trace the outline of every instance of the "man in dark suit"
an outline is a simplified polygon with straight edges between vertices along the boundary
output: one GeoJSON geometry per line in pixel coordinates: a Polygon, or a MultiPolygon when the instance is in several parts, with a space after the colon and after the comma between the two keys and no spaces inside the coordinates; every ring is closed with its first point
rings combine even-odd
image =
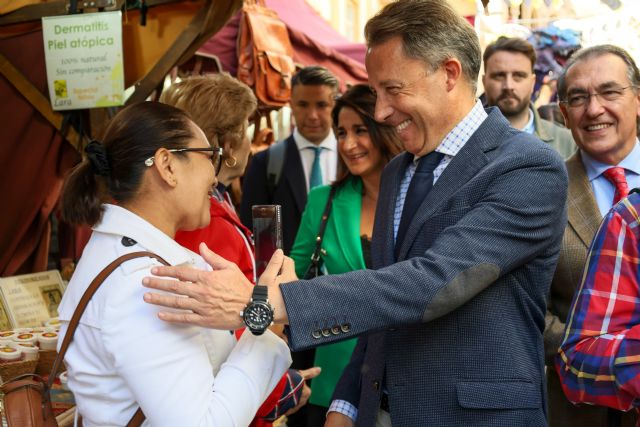
{"type": "MultiPolygon", "coordinates": [[[[368,22],[365,31],[369,48],[365,59],[371,87],[377,92],[376,119],[395,126],[407,151],[390,162],[383,173],[373,235],[372,256],[376,270],[363,270],[306,281],[291,281],[291,263],[277,253],[260,283],[266,286],[277,323],[289,323],[289,345],[296,350],[363,335],[338,388],[327,419],[328,425],[463,426],[546,426],[543,344],[545,301],[557,259],[564,225],[567,177],[560,155],[533,136],[512,128],[497,108],[484,110],[475,96],[481,58],[478,38],[472,27],[443,0],[402,0],[390,3],[368,22]]],[[[252,295],[266,290],[260,285],[255,291],[235,267],[203,248],[203,256],[213,265],[213,272],[199,272],[183,267],[159,267],[154,274],[178,277],[191,283],[155,278],[145,279],[146,286],[188,295],[189,299],[159,294],[145,295],[147,302],[189,309],[190,313],[162,313],[161,319],[227,329],[243,325],[237,314],[252,295]]]]}
{"type": "Polygon", "coordinates": [[[283,241],[283,251],[288,254],[293,244],[307,200],[307,193],[313,186],[328,184],[335,179],[337,164],[337,143],[332,130],[331,112],[338,89],[338,81],[325,67],[311,66],[302,69],[292,78],[292,96],[290,104],[296,125],[293,134],[279,144],[284,144],[278,149],[270,148],[259,153],[253,158],[244,178],[240,217],[244,225],[252,229],[252,213],[251,209],[252,205],[277,204],[282,205],[283,241]],[[277,171],[269,171],[269,164],[275,160],[269,156],[280,156],[277,171]]]}

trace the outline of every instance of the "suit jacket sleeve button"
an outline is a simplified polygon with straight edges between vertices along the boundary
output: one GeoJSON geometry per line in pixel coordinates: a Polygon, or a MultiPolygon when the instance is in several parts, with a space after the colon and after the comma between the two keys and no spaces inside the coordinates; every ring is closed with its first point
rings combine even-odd
{"type": "Polygon", "coordinates": [[[319,329],[312,331],[312,337],[315,339],[319,339],[321,336],[321,331],[319,329]]]}
{"type": "Polygon", "coordinates": [[[329,337],[331,335],[331,331],[330,328],[323,328],[322,331],[322,336],[327,337],[329,337]]]}
{"type": "Polygon", "coordinates": [[[350,323],[346,323],[342,325],[341,324],[341,328],[342,332],[346,333],[350,332],[351,328],[351,327],[350,323]]]}
{"type": "Polygon", "coordinates": [[[331,329],[331,333],[334,335],[339,335],[341,332],[340,326],[338,325],[333,325],[331,329]]]}

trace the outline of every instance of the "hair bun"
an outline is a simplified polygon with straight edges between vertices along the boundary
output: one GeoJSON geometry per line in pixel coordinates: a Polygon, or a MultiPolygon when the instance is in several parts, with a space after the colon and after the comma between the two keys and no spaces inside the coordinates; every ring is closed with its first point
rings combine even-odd
{"type": "Polygon", "coordinates": [[[85,148],[85,152],[90,162],[91,167],[95,174],[101,176],[108,177],[110,172],[109,164],[105,147],[99,142],[95,140],[91,140],[85,148]]]}

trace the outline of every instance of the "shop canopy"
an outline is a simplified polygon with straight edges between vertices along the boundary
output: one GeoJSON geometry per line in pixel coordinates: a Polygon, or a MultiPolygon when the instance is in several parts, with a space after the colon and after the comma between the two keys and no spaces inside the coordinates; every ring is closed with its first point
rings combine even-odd
{"type": "MultiPolygon", "coordinates": [[[[303,0],[266,0],[266,5],[276,11],[287,27],[294,50],[294,61],[302,66],[315,65],[321,65],[327,67],[340,79],[343,84],[350,83],[367,82],[367,75],[364,65],[365,45],[360,43],[352,43],[337,32],[303,0]]],[[[237,67],[236,43],[240,17],[239,12],[213,37],[203,44],[197,53],[204,56],[217,56],[224,70],[235,76],[237,67]]]]}
{"type": "MultiPolygon", "coordinates": [[[[43,37],[40,20],[42,16],[67,15],[68,0],[0,0],[0,113],[2,128],[0,160],[5,178],[0,183],[4,209],[0,213],[0,277],[42,271],[55,266],[48,266],[52,221],[64,174],[79,161],[82,146],[89,138],[77,136],[83,128],[91,137],[99,137],[107,111],[103,109],[60,113],[51,109],[48,94],[44,55],[43,37]]],[[[163,80],[166,74],[184,58],[190,58],[203,41],[208,39],[242,6],[242,0],[144,0],[148,10],[144,27],[139,8],[124,8],[124,0],[108,1],[117,10],[123,9],[123,56],[125,64],[125,84],[136,86],[130,101],[145,99],[163,80]]],[[[80,256],[81,247],[71,245],[66,247],[61,243],[58,250],[74,260],[80,256]]],[[[60,222],[57,235],[59,241],[76,242],[74,238],[64,238],[65,233],[74,233],[69,229],[63,230],[60,222]]],[[[78,8],[88,3],[95,6],[104,0],[94,2],[78,2],[78,8]]]]}

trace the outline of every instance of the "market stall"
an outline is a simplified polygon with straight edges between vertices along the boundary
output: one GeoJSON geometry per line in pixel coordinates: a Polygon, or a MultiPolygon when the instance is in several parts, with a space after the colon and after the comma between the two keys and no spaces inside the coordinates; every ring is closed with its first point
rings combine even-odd
{"type": "MultiPolygon", "coordinates": [[[[79,151],[89,138],[97,137],[108,113],[105,109],[62,112],[53,111],[49,102],[41,21],[41,17],[67,14],[71,1],[57,0],[44,2],[33,0],[14,1],[2,0],[0,4],[0,64],[2,72],[0,79],[0,116],[3,122],[3,143],[0,149],[0,161],[6,178],[0,186],[7,207],[0,214],[0,277],[46,270],[50,245],[51,225],[50,217],[56,204],[64,173],[79,161],[79,151]]],[[[172,67],[188,58],[238,10],[242,2],[238,0],[228,2],[155,0],[145,2],[147,10],[143,13],[135,1],[105,0],[91,3],[103,7],[83,10],[80,5],[78,12],[122,10],[122,31],[125,86],[135,88],[127,103],[143,100],[157,88],[172,67]]]]}

